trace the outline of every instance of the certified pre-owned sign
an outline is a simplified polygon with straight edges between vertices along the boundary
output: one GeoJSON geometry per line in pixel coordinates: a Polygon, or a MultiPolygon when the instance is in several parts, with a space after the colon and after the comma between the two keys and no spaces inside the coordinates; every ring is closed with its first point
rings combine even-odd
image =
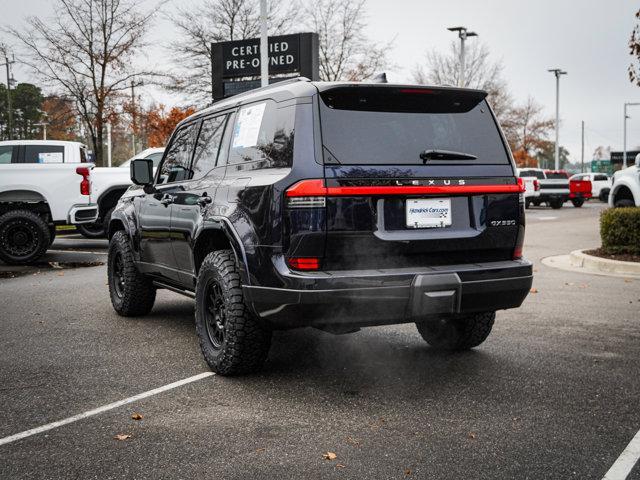
{"type": "MultiPolygon", "coordinates": [[[[245,41],[224,42],[222,46],[223,62],[223,68],[222,72],[223,78],[260,75],[260,39],[250,39],[245,41]]],[[[269,73],[273,74],[297,72],[300,68],[300,35],[285,35],[281,36],[270,37],[268,42],[269,52],[269,73]]]]}
{"type": "MultiPolygon", "coordinates": [[[[212,95],[214,101],[223,98],[259,87],[261,70],[260,49],[260,38],[253,38],[244,40],[220,42],[211,44],[212,59],[212,95]]],[[[319,39],[317,33],[301,33],[296,34],[268,37],[268,69],[270,82],[278,81],[297,76],[303,76],[313,80],[319,80],[319,39]]]]}

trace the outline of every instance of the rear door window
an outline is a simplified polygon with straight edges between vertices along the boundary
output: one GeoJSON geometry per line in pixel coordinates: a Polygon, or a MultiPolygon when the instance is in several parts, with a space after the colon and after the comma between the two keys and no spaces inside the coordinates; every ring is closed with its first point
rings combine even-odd
{"type": "Polygon", "coordinates": [[[193,178],[197,179],[202,177],[216,166],[219,155],[221,142],[226,122],[227,114],[205,119],[202,124],[196,145],[192,166],[193,174],[193,178]]]}
{"type": "Polygon", "coordinates": [[[64,146],[40,145],[26,145],[24,151],[24,163],[64,163],[64,146]]]}
{"type": "Polygon", "coordinates": [[[605,175],[595,175],[594,177],[594,181],[608,181],[608,177],[605,175]]]}
{"type": "Polygon", "coordinates": [[[8,164],[12,163],[12,158],[14,147],[12,146],[0,146],[0,164],[8,164]]]}
{"type": "Polygon", "coordinates": [[[441,89],[368,87],[342,87],[325,91],[321,94],[320,111],[323,144],[325,148],[325,163],[331,157],[330,163],[349,164],[389,165],[454,164],[509,164],[510,160],[496,123],[482,92],[465,92],[441,89]],[[476,159],[421,160],[421,153],[431,150],[463,153],[476,159]]]}
{"type": "Polygon", "coordinates": [[[191,177],[191,171],[190,167],[195,140],[196,129],[198,124],[192,124],[181,127],[174,136],[168,148],[160,170],[157,183],[162,184],[172,183],[187,180],[191,177]]]}
{"type": "Polygon", "coordinates": [[[522,177],[534,177],[538,179],[545,179],[544,174],[542,171],[532,170],[521,170],[519,176],[522,177]]]}

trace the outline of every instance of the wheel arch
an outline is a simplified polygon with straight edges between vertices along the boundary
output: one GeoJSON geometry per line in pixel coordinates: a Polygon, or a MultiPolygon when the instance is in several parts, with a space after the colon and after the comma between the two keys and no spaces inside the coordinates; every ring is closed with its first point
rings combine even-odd
{"type": "Polygon", "coordinates": [[[217,221],[205,224],[198,234],[194,241],[193,254],[194,258],[195,274],[197,275],[204,259],[210,252],[217,250],[231,249],[234,253],[240,272],[242,283],[246,285],[250,285],[250,279],[245,250],[235,230],[228,220],[221,219],[217,221]]]}
{"type": "Polygon", "coordinates": [[[113,186],[101,193],[97,200],[99,207],[99,211],[100,215],[104,214],[111,208],[115,206],[122,195],[126,192],[130,185],[121,185],[119,186],[113,186]]]}
{"type": "Polygon", "coordinates": [[[52,215],[51,208],[44,195],[37,191],[25,189],[17,189],[0,192],[0,214],[17,209],[21,209],[33,211],[41,215],[45,215],[47,221],[51,221],[52,215]]]}
{"type": "Polygon", "coordinates": [[[630,186],[625,183],[621,183],[615,187],[610,194],[613,198],[614,205],[616,201],[622,199],[628,199],[634,201],[634,203],[638,203],[635,197],[633,190],[630,186]]]}

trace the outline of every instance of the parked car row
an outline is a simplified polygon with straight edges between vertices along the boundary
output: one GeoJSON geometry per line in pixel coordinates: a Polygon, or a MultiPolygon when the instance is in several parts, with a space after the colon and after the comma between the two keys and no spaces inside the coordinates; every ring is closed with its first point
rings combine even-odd
{"type": "Polygon", "coordinates": [[[539,206],[544,203],[555,209],[561,208],[565,202],[570,201],[575,207],[580,208],[588,199],[597,198],[603,202],[609,201],[609,194],[612,189],[612,179],[601,173],[581,173],[570,176],[568,172],[561,170],[552,170],[536,168],[523,168],[518,170],[518,175],[522,178],[526,185],[531,185],[525,193],[525,205],[528,209],[531,205],[539,206]]]}
{"type": "MultiPolygon", "coordinates": [[[[34,262],[44,254],[55,238],[56,225],[68,224],[73,225],[85,236],[90,238],[106,236],[105,227],[111,212],[122,195],[132,185],[128,168],[96,168],[93,163],[88,163],[87,147],[80,142],[21,140],[0,142],[0,259],[7,263],[17,264],[34,262]]],[[[164,149],[147,149],[135,158],[148,158],[158,164],[164,149]]]]}

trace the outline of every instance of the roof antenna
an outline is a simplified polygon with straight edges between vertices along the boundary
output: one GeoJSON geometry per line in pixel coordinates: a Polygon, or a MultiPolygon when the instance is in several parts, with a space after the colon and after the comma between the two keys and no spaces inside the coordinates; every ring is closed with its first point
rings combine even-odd
{"type": "Polygon", "coordinates": [[[383,72],[375,75],[369,79],[370,84],[371,83],[388,83],[387,77],[385,72],[383,72]]]}

